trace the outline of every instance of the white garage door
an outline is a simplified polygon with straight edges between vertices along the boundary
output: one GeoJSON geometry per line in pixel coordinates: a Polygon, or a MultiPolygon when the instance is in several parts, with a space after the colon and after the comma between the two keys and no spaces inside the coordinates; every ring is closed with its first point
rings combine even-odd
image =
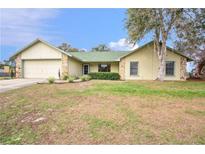
{"type": "Polygon", "coordinates": [[[56,79],[59,78],[58,74],[61,67],[61,60],[25,60],[24,63],[24,78],[42,78],[55,77],[56,79]]]}

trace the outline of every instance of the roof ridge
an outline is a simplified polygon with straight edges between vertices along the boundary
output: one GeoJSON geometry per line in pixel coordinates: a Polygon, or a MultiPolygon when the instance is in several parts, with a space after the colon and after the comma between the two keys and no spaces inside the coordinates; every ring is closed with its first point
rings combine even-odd
{"type": "Polygon", "coordinates": [[[67,52],[70,53],[111,53],[116,52],[114,53],[123,52],[132,52],[130,51],[87,51],[83,52],[79,51],[77,52],[67,52]]]}

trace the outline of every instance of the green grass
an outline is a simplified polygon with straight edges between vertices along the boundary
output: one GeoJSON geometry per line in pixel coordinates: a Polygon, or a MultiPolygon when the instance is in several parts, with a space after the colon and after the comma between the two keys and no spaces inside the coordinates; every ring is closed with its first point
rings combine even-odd
{"type": "Polygon", "coordinates": [[[162,130],[160,134],[160,140],[164,142],[164,143],[168,143],[167,142],[171,144],[183,144],[183,142],[181,143],[182,142],[178,140],[177,141],[176,136],[173,130],[169,129],[165,130],[162,130]]]}
{"type": "Polygon", "coordinates": [[[205,144],[205,137],[203,136],[198,136],[194,137],[196,138],[196,144],[205,144]]]}
{"type": "Polygon", "coordinates": [[[2,135],[1,133],[0,139],[0,143],[9,144],[21,144],[26,142],[27,144],[31,144],[35,143],[35,140],[36,142],[38,138],[36,134],[32,129],[32,128],[28,126],[24,126],[23,129],[18,130],[16,129],[12,129],[13,133],[8,135],[6,134],[2,135]]]}
{"type": "Polygon", "coordinates": [[[63,109],[67,107],[71,107],[74,106],[78,104],[79,103],[71,100],[67,100],[63,102],[46,102],[48,101],[39,102],[37,106],[36,106],[38,110],[42,110],[45,111],[53,109],[54,110],[58,110],[63,109]]]}
{"type": "Polygon", "coordinates": [[[158,82],[151,82],[147,81],[149,82],[127,82],[119,83],[115,82],[111,83],[98,83],[93,86],[85,90],[80,90],[82,91],[76,90],[69,91],[65,90],[60,90],[55,94],[58,96],[62,96],[71,95],[78,96],[95,95],[99,93],[111,94],[115,95],[132,96],[143,96],[141,97],[148,96],[155,96],[170,97],[183,98],[187,99],[194,98],[205,97],[205,83],[191,82],[162,82],[164,83],[158,82]]]}
{"type": "Polygon", "coordinates": [[[119,111],[125,116],[126,120],[123,124],[120,125],[121,130],[122,129],[125,129],[125,131],[131,131],[133,135],[133,139],[132,144],[138,144],[143,141],[149,140],[151,141],[155,139],[155,135],[153,133],[143,122],[142,118],[141,117],[138,113],[134,111],[130,108],[124,105],[119,107],[119,111]],[[143,129],[142,126],[143,124],[144,126],[143,125],[143,129]]]}
{"type": "Polygon", "coordinates": [[[122,123],[119,123],[116,121],[100,118],[95,117],[97,116],[87,115],[82,115],[84,116],[80,117],[88,123],[88,130],[90,134],[93,139],[102,140],[106,140],[106,139],[112,131],[120,133],[122,131],[124,132],[131,131],[134,137],[133,141],[130,143],[133,144],[140,143],[140,139],[145,139],[143,140],[154,138],[154,136],[152,132],[147,128],[143,128],[143,129],[138,126],[142,124],[142,122],[139,115],[136,115],[138,114],[130,109],[131,108],[125,107],[120,105],[119,107],[118,105],[118,112],[122,113],[125,117],[126,119],[127,120],[122,123]]]}
{"type": "Polygon", "coordinates": [[[196,116],[205,116],[205,109],[204,111],[200,110],[196,110],[191,109],[187,110],[186,109],[185,113],[190,114],[196,116]]]}
{"type": "Polygon", "coordinates": [[[21,144],[22,142],[26,142],[29,144],[34,143],[37,138],[30,125],[20,125],[17,120],[17,117],[21,117],[26,113],[24,112],[29,112],[33,109],[29,108],[27,109],[23,108],[30,103],[29,102],[27,98],[19,97],[18,98],[14,103],[9,105],[5,108],[2,109],[0,113],[0,123],[1,127],[0,132],[0,143],[9,144],[21,144]]]}
{"type": "Polygon", "coordinates": [[[88,123],[89,127],[89,131],[92,137],[96,139],[100,139],[104,137],[105,137],[105,136],[104,132],[102,132],[99,130],[106,129],[115,130],[119,128],[119,124],[118,126],[114,121],[98,118],[94,116],[89,115],[85,115],[81,117],[83,118],[81,119],[83,119],[88,123]]]}
{"type": "Polygon", "coordinates": [[[109,94],[122,95],[129,95],[134,96],[132,95],[139,96],[145,96],[149,95],[156,96],[161,96],[165,97],[167,96],[174,97],[192,98],[201,97],[205,97],[205,85],[204,83],[198,84],[187,84],[186,81],[183,85],[182,83],[184,82],[176,82],[176,86],[172,81],[171,83],[167,82],[162,83],[158,82],[154,83],[155,85],[148,83],[142,82],[144,83],[125,82],[126,83],[110,84],[111,83],[107,84],[103,83],[104,84],[98,84],[92,89],[90,89],[94,92],[96,91],[100,92],[104,92],[109,94]],[[192,88],[189,87],[194,86],[195,88],[190,89],[192,88]]]}
{"type": "Polygon", "coordinates": [[[124,114],[127,120],[127,123],[123,124],[126,125],[131,125],[132,127],[136,127],[140,121],[140,118],[138,114],[137,116],[137,113],[132,111],[132,110],[127,107],[120,107],[119,110],[122,114],[124,114]]]}

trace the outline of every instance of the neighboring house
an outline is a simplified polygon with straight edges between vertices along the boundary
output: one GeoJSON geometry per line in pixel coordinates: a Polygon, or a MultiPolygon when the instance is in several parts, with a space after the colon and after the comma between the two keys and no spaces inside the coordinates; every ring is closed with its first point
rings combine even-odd
{"type": "Polygon", "coordinates": [[[4,67],[4,71],[3,72],[5,73],[9,73],[10,71],[10,67],[6,65],[4,67]]]}
{"type": "Polygon", "coordinates": [[[2,64],[0,66],[0,77],[3,76],[9,76],[10,74],[10,67],[8,65],[2,64]]]}
{"type": "MultiPolygon", "coordinates": [[[[127,51],[123,52],[117,51],[95,52],[66,52],[57,48],[54,46],[40,39],[37,39],[30,44],[19,51],[10,58],[16,61],[16,77],[29,78],[47,78],[52,76],[59,79],[59,74],[62,78],[64,75],[79,76],[93,72],[116,72],[120,74],[122,80],[155,80],[157,77],[159,63],[155,52],[154,51],[154,45],[153,41],[146,44],[139,48],[129,52],[127,51]]],[[[166,64],[165,75],[165,80],[186,80],[186,65],[187,61],[191,61],[191,59],[180,53],[168,47],[167,48],[166,64]]]]}
{"type": "Polygon", "coordinates": [[[11,72],[10,71],[10,67],[9,66],[4,64],[0,64],[0,72],[7,73],[11,72]]]}

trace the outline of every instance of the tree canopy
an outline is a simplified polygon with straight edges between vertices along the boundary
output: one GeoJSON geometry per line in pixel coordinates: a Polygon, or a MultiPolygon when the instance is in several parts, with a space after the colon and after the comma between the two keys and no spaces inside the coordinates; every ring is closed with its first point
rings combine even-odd
{"type": "Polygon", "coordinates": [[[66,52],[83,52],[86,50],[75,48],[73,48],[70,44],[66,43],[62,43],[59,47],[58,45],[58,48],[66,52]]]}
{"type": "Polygon", "coordinates": [[[202,70],[205,66],[205,9],[193,9],[193,11],[194,13],[187,12],[186,20],[184,20],[184,25],[183,25],[176,30],[178,30],[177,34],[178,38],[175,42],[175,48],[180,51],[185,53],[192,57],[195,61],[196,67],[194,73],[196,77],[198,77],[202,74],[202,70]]]}
{"type": "Polygon", "coordinates": [[[99,45],[91,49],[93,50],[90,51],[111,51],[111,50],[107,45],[103,44],[99,44],[99,45]]]}

